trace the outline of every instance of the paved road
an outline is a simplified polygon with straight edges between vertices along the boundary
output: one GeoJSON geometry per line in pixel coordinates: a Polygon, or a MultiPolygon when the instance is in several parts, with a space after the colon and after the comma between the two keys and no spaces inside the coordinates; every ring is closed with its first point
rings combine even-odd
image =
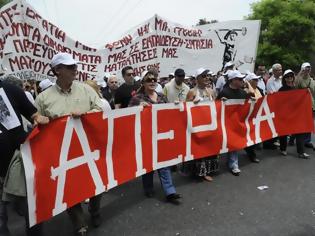
{"type": "MultiPolygon", "coordinates": [[[[239,177],[235,177],[227,171],[224,158],[221,159],[221,172],[212,183],[204,182],[197,182],[189,178],[174,174],[174,180],[178,192],[183,195],[183,205],[175,206],[164,202],[163,195],[157,176],[155,175],[156,197],[151,199],[145,198],[142,193],[141,179],[137,179],[104,194],[102,205],[102,211],[103,221],[101,226],[96,229],[91,228],[89,235],[96,236],[153,236],[157,235],[162,236],[210,236],[293,236],[308,236],[315,235],[315,152],[307,150],[311,156],[310,160],[298,159],[294,147],[289,147],[287,157],[280,156],[278,151],[264,150],[257,153],[262,162],[258,164],[250,163],[244,152],[240,162],[242,172],[239,177]],[[268,185],[269,189],[261,191],[256,188],[262,185],[268,185]]],[[[67,214],[63,213],[45,224],[45,236],[64,236],[72,235],[72,228],[67,214]]],[[[14,235],[23,236],[23,219],[10,210],[10,228],[14,235]]]]}

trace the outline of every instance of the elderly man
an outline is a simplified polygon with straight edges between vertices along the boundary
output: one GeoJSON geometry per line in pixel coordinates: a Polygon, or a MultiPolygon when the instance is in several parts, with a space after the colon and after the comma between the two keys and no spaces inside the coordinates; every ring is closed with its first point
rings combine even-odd
{"type": "Polygon", "coordinates": [[[107,86],[105,88],[101,89],[102,94],[103,98],[105,98],[107,100],[111,107],[111,109],[115,109],[115,93],[118,88],[118,81],[116,75],[110,75],[107,81],[107,86]]]}
{"type": "Polygon", "coordinates": [[[163,91],[169,102],[178,102],[185,101],[186,99],[187,94],[190,88],[184,83],[185,76],[185,72],[184,70],[179,68],[180,69],[176,69],[174,75],[176,76],[170,82],[166,84],[163,91]]]}
{"type": "Polygon", "coordinates": [[[266,86],[266,90],[267,94],[271,94],[277,92],[282,86],[282,68],[281,64],[274,64],[272,67],[272,72],[273,74],[267,82],[266,86]]]}
{"type": "MultiPolygon", "coordinates": [[[[311,66],[309,62],[306,62],[301,65],[301,70],[298,74],[295,81],[295,84],[297,88],[301,89],[308,88],[312,96],[312,108],[314,112],[315,110],[315,82],[313,78],[312,78],[310,74],[311,72],[311,66]]],[[[311,133],[307,133],[305,136],[305,147],[314,149],[315,151],[315,148],[311,141],[311,133]]]]}
{"type": "MultiPolygon", "coordinates": [[[[4,82],[0,82],[0,148],[1,152],[0,165],[0,235],[3,236],[10,235],[7,226],[7,221],[6,202],[2,200],[4,180],[7,175],[8,175],[10,163],[14,155],[15,151],[19,149],[20,144],[22,144],[27,137],[27,133],[23,127],[22,116],[26,117],[30,121],[34,121],[35,124],[45,124],[49,122],[48,118],[42,116],[37,113],[37,110],[27,98],[23,90],[17,86],[4,82]]],[[[30,229],[26,228],[26,232],[28,236],[30,235],[34,236],[41,235],[41,228],[39,224],[30,229]]],[[[28,228],[28,216],[25,198],[22,198],[25,212],[26,222],[28,228]]],[[[10,176],[14,176],[13,172],[10,176]]]]}
{"type": "MultiPolygon", "coordinates": [[[[102,103],[96,92],[89,86],[75,80],[77,73],[77,62],[73,60],[72,55],[65,53],[58,53],[52,58],[51,65],[53,72],[57,78],[56,83],[38,95],[35,101],[37,107],[40,114],[47,116],[53,119],[66,115],[71,115],[75,118],[87,113],[87,112],[100,111],[102,110],[102,103]]],[[[84,217],[83,211],[80,203],[67,210],[74,226],[77,235],[87,235],[87,229],[88,227],[84,217]]],[[[100,208],[101,194],[90,199],[89,206],[89,213],[90,211],[93,226],[97,227],[100,223],[100,208]]]]}

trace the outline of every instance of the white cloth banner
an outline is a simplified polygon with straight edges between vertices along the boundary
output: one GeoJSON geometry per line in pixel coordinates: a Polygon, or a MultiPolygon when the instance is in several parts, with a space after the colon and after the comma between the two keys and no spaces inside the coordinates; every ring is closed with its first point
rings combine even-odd
{"type": "MultiPolygon", "coordinates": [[[[189,75],[193,75],[195,70],[200,67],[208,68],[215,72],[221,69],[224,63],[230,60],[234,60],[240,71],[253,70],[256,55],[260,26],[260,21],[233,21],[195,27],[186,27],[169,21],[157,15],[131,29],[117,41],[109,43],[105,43],[103,47],[98,49],[91,48],[68,37],[67,34],[41,16],[26,2],[22,0],[16,0],[4,6],[0,11],[0,60],[1,66],[7,68],[6,74],[14,74],[23,79],[33,79],[40,80],[53,77],[49,64],[54,54],[61,50],[72,54],[73,58],[80,62],[78,80],[102,78],[106,72],[120,74],[121,69],[125,66],[130,65],[134,67],[135,74],[140,75],[143,71],[153,67],[157,68],[162,76],[166,76],[177,68],[184,68],[189,75]]],[[[85,33],[83,28],[81,33],[85,33]]]]}

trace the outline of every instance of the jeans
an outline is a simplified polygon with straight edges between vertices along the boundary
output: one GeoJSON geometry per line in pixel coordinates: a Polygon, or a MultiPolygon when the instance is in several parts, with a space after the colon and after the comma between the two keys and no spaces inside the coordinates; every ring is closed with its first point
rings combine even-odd
{"type": "Polygon", "coordinates": [[[228,167],[231,169],[236,169],[236,168],[238,169],[239,168],[238,163],[238,153],[237,151],[234,151],[227,153],[228,161],[228,167]]]}
{"type": "MultiPolygon", "coordinates": [[[[166,167],[168,168],[162,168],[158,170],[157,169],[158,173],[162,187],[166,195],[166,196],[176,193],[175,187],[174,186],[172,182],[172,178],[170,168],[166,167]]],[[[146,174],[142,176],[143,187],[145,192],[152,192],[153,190],[153,179],[154,171],[151,172],[146,174]]]]}

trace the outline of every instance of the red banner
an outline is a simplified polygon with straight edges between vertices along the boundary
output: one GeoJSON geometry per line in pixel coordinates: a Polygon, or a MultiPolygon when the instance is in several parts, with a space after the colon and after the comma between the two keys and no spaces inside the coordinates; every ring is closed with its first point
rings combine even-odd
{"type": "Polygon", "coordinates": [[[26,175],[28,200],[31,226],[40,222],[47,220],[79,202],[154,170],[187,161],[243,148],[277,136],[314,131],[312,112],[311,96],[307,90],[297,90],[289,92],[281,92],[263,97],[257,101],[245,100],[233,100],[202,103],[196,105],[192,103],[183,103],[176,105],[171,103],[155,105],[148,107],[133,107],[105,113],[100,112],[92,113],[76,119],[66,116],[55,120],[32,133],[27,142],[22,145],[22,152],[26,175]]]}

